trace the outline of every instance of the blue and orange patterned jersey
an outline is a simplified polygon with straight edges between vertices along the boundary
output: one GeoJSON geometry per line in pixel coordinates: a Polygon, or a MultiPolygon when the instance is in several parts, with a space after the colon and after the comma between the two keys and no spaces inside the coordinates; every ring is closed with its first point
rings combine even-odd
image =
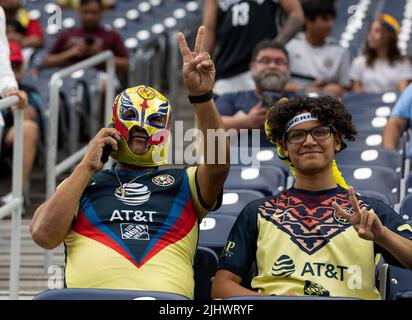
{"type": "MultiPolygon", "coordinates": [[[[113,169],[100,172],[94,175],[85,190],[81,198],[78,213],[72,225],[72,229],[65,240],[66,254],[65,285],[70,288],[95,288],[162,291],[176,293],[192,298],[194,289],[193,264],[198,238],[198,221],[208,212],[201,198],[196,178],[196,168],[192,167],[187,169],[176,169],[156,170],[149,173],[118,171],[119,177],[125,189],[125,193],[119,192],[119,182],[113,169]],[[137,175],[141,177],[130,183],[137,175]]],[[[214,209],[220,205],[220,200],[218,200],[214,209]]]]}
{"type": "MultiPolygon", "coordinates": [[[[361,239],[349,222],[338,215],[331,204],[334,200],[345,210],[352,211],[347,190],[341,187],[317,192],[303,190],[292,188],[273,196],[251,202],[242,211],[232,229],[220,259],[219,268],[228,270],[243,278],[248,276],[252,263],[256,260],[257,272],[254,276],[251,283],[252,288],[262,293],[281,295],[290,292],[298,296],[313,295],[344,297],[352,297],[364,299],[380,299],[380,295],[375,285],[375,254],[380,253],[388,263],[399,265],[398,261],[387,252],[372,242],[361,239]]],[[[395,212],[387,204],[375,199],[359,196],[358,200],[367,208],[375,211],[385,226],[401,236],[412,239],[412,228],[395,212]]]]}

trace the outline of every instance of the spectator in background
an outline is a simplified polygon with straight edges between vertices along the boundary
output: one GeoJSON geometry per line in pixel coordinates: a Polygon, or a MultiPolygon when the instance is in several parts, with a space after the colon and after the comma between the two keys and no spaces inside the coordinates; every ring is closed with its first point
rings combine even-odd
{"type": "Polygon", "coordinates": [[[265,145],[267,140],[263,129],[267,110],[271,106],[281,98],[292,96],[283,90],[290,78],[288,54],[284,47],[273,40],[266,39],[260,42],[255,46],[250,64],[250,71],[255,84],[255,90],[241,91],[234,93],[223,94],[216,100],[216,104],[226,129],[262,129],[261,140],[261,145],[265,145]]]}
{"type": "Polygon", "coordinates": [[[400,31],[400,27],[396,19],[389,15],[384,14],[372,23],[368,33],[364,54],[356,58],[353,62],[350,71],[350,77],[352,81],[352,91],[357,92],[361,92],[376,93],[388,91],[403,91],[412,79],[412,67],[410,62],[406,57],[402,56],[397,44],[400,31]]]}
{"type": "MultiPolygon", "coordinates": [[[[10,61],[16,79],[21,89],[28,97],[28,106],[24,110],[23,133],[23,188],[26,192],[29,184],[30,175],[34,162],[36,154],[39,136],[38,114],[33,104],[36,103],[33,91],[26,91],[24,86],[20,85],[20,82],[24,75],[22,48],[14,42],[9,42],[10,54],[10,61]]],[[[14,140],[14,125],[13,108],[9,108],[1,111],[5,124],[3,131],[1,157],[3,158],[11,154],[14,140]]],[[[7,195],[2,201],[7,202],[7,195]]]]}
{"type": "Polygon", "coordinates": [[[217,72],[214,90],[217,95],[245,90],[253,90],[255,85],[249,71],[249,65],[253,49],[258,42],[264,39],[271,38],[283,45],[289,41],[301,27],[303,22],[303,13],[298,0],[229,1],[205,0],[203,22],[207,29],[206,40],[206,51],[211,52],[216,49],[215,61],[217,72]],[[288,18],[280,31],[285,12],[288,18]]]}
{"type": "MultiPolygon", "coordinates": [[[[77,28],[73,28],[65,31],[60,34],[47,55],[44,59],[43,64],[44,67],[57,67],[61,66],[65,67],[78,62],[106,50],[111,50],[115,56],[116,69],[119,75],[126,75],[129,68],[129,59],[128,52],[119,34],[113,31],[105,30],[101,24],[101,21],[104,9],[101,0],[80,0],[79,14],[81,27],[77,28]]],[[[97,68],[103,70],[105,65],[102,65],[97,68]]]]}
{"type": "MultiPolygon", "coordinates": [[[[0,4],[3,8],[5,12],[7,21],[15,25],[19,25],[20,32],[23,31],[24,35],[19,43],[22,47],[43,48],[45,39],[43,31],[39,21],[31,19],[27,10],[23,9],[20,0],[0,0],[0,4]]],[[[9,39],[15,41],[17,39],[9,39]]]]}
{"type": "MultiPolygon", "coordinates": [[[[57,0],[56,3],[62,7],[64,8],[75,9],[79,9],[81,0],[57,0]]],[[[116,3],[116,0],[102,0],[103,7],[106,9],[108,9],[114,7],[116,3]]]]}
{"type": "Polygon", "coordinates": [[[305,32],[299,35],[288,43],[286,47],[290,55],[290,64],[292,76],[292,82],[286,87],[290,90],[295,91],[304,90],[307,92],[326,92],[338,96],[344,94],[344,89],[350,87],[350,81],[348,72],[350,65],[350,59],[348,51],[328,39],[333,29],[336,12],[333,0],[306,0],[302,5],[305,15],[305,32]]]}
{"type": "MultiPolygon", "coordinates": [[[[396,150],[398,146],[401,136],[408,128],[412,126],[412,84],[409,84],[407,88],[403,92],[392,110],[391,114],[385,127],[383,131],[383,138],[382,142],[383,148],[396,150]]],[[[409,144],[409,149],[407,152],[407,157],[412,157],[412,142],[410,139],[409,144]]]]}

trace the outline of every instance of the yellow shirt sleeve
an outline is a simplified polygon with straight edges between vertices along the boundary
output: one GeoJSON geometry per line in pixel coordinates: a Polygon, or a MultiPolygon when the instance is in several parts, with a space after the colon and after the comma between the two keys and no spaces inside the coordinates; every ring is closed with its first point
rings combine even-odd
{"type": "Polygon", "coordinates": [[[213,211],[219,208],[220,206],[222,197],[220,196],[210,207],[206,207],[202,198],[201,192],[200,191],[198,187],[196,175],[198,167],[190,167],[186,169],[186,171],[188,176],[190,189],[191,194],[198,217],[201,219],[206,216],[209,211],[213,211]]]}

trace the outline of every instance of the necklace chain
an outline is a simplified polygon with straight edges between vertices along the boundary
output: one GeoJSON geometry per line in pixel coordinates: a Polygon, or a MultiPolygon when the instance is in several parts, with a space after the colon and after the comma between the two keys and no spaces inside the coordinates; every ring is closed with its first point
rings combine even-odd
{"type": "Polygon", "coordinates": [[[117,171],[115,167],[114,168],[114,169],[117,179],[119,183],[119,187],[117,188],[116,189],[116,193],[120,193],[120,195],[123,199],[127,194],[127,193],[126,189],[128,185],[132,183],[139,178],[148,174],[152,172],[152,171],[146,173],[135,177],[124,185],[124,188],[117,171]]]}

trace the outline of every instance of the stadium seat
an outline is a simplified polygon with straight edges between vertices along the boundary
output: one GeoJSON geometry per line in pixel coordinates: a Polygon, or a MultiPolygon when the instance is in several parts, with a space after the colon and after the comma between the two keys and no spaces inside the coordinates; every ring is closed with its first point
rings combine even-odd
{"type": "Polygon", "coordinates": [[[412,219],[412,194],[410,193],[409,193],[402,199],[399,213],[405,220],[409,220],[412,219]]]}
{"type": "Polygon", "coordinates": [[[349,109],[355,106],[356,108],[365,107],[374,107],[382,105],[382,104],[387,105],[393,105],[396,101],[398,97],[397,93],[393,92],[387,92],[383,93],[348,93],[341,98],[346,107],[349,109]]]}
{"type": "Polygon", "coordinates": [[[279,193],[284,190],[286,181],[283,171],[277,166],[264,164],[257,167],[247,167],[239,165],[233,165],[230,170],[228,177],[225,183],[225,189],[244,189],[246,185],[249,190],[254,190],[259,191],[268,196],[279,193]]]}
{"type": "Polygon", "coordinates": [[[206,247],[211,249],[219,256],[221,252],[227,241],[228,236],[236,219],[236,217],[228,215],[216,214],[210,214],[203,219],[199,226],[199,246],[206,247]]]}
{"type": "Polygon", "coordinates": [[[367,166],[361,167],[358,165],[338,165],[339,169],[341,172],[348,185],[352,185],[356,191],[361,190],[365,191],[369,190],[384,193],[391,199],[391,206],[399,202],[399,195],[400,179],[397,173],[392,170],[391,169],[379,166],[367,166]]]}
{"type": "MultiPolygon", "coordinates": [[[[361,130],[357,133],[355,141],[350,141],[344,140],[347,145],[347,150],[358,149],[367,149],[380,148],[382,143],[382,132],[361,130]]],[[[402,155],[405,148],[406,140],[407,140],[404,134],[400,139],[400,141],[397,150],[402,155]]]]}
{"type": "Polygon", "coordinates": [[[356,190],[356,192],[363,196],[374,198],[382,201],[391,206],[393,206],[392,201],[391,203],[391,198],[386,195],[385,193],[377,191],[367,190],[356,190]]]}
{"type": "Polygon", "coordinates": [[[211,287],[213,279],[216,273],[218,262],[218,257],[216,253],[212,250],[208,248],[204,247],[198,247],[195,258],[194,267],[194,271],[195,287],[194,296],[195,300],[211,300],[211,287]]]}
{"type": "Polygon", "coordinates": [[[239,147],[240,148],[232,147],[231,150],[231,164],[238,164],[249,165],[250,161],[252,164],[258,164],[263,165],[267,164],[276,166],[282,169],[286,178],[290,172],[290,168],[279,158],[277,154],[275,145],[271,145],[270,147],[251,148],[239,147]],[[249,163],[244,163],[248,161],[249,163]]]}
{"type": "Polygon", "coordinates": [[[401,300],[405,299],[412,300],[412,271],[384,263],[380,269],[380,290],[381,296],[383,300],[401,300]]]}
{"type": "Polygon", "coordinates": [[[183,295],[166,292],[150,291],[126,290],[93,289],[92,289],[62,289],[48,290],[41,293],[34,297],[34,300],[191,300],[183,295]]]}
{"type": "Polygon", "coordinates": [[[232,215],[237,217],[243,208],[251,201],[265,197],[265,195],[259,191],[243,189],[232,189],[234,190],[225,189],[223,195],[222,206],[218,210],[213,213],[216,214],[225,214],[232,215]]]}
{"type": "Polygon", "coordinates": [[[335,155],[335,159],[339,165],[352,165],[367,166],[374,165],[383,166],[394,170],[401,178],[402,172],[403,162],[403,158],[397,151],[384,149],[371,148],[367,149],[361,148],[352,148],[349,150],[344,150],[340,152],[335,155]]]}

